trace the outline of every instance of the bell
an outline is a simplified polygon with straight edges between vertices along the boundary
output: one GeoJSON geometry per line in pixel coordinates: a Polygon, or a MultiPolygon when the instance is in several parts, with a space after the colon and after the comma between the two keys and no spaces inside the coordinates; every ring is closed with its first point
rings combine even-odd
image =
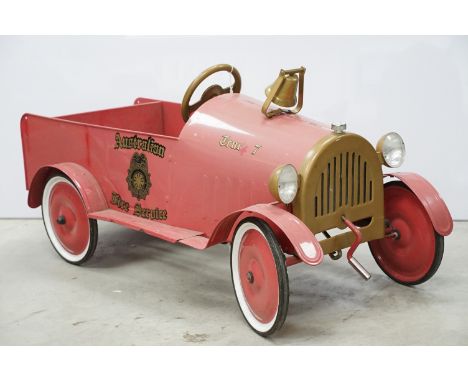
{"type": "MultiPolygon", "coordinates": [[[[297,95],[296,97],[298,86],[298,77],[295,73],[294,75],[286,75],[283,80],[283,81],[275,95],[272,100],[273,103],[281,107],[293,107],[297,102],[297,95]]],[[[265,89],[265,93],[267,97],[269,96],[271,91],[275,84],[274,83],[265,89]]]]}

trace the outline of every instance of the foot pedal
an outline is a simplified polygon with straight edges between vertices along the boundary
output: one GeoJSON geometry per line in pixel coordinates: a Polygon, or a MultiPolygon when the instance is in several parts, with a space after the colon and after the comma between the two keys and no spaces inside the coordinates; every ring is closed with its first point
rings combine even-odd
{"type": "Polygon", "coordinates": [[[370,279],[371,277],[370,273],[360,264],[356,258],[352,257],[352,258],[348,260],[350,264],[366,281],[370,279]]]}
{"type": "Polygon", "coordinates": [[[353,257],[354,252],[362,240],[362,234],[358,227],[357,227],[349,220],[342,216],[343,221],[349,229],[353,232],[356,237],[355,241],[352,244],[347,254],[348,261],[353,268],[363,277],[367,282],[371,277],[370,273],[358,262],[358,260],[353,257]]]}

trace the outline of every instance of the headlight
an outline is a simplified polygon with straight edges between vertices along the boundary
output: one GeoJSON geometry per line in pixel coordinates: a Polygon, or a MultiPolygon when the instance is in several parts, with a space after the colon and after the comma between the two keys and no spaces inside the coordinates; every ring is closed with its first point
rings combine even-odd
{"type": "Polygon", "coordinates": [[[381,157],[383,164],[389,167],[395,168],[401,166],[404,160],[405,156],[405,146],[403,141],[400,135],[394,132],[392,132],[385,135],[378,141],[377,146],[377,151],[381,157]]]}
{"type": "Polygon", "coordinates": [[[270,191],[275,198],[285,204],[289,204],[293,201],[296,196],[298,189],[298,175],[296,170],[294,166],[290,164],[286,164],[277,168],[272,174],[269,181],[269,187],[270,191]]]}

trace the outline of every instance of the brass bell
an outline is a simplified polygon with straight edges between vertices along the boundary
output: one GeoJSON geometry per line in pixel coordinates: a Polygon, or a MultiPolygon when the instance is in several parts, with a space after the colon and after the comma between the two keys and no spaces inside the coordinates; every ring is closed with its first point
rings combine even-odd
{"type": "MultiPolygon", "coordinates": [[[[297,102],[297,96],[298,82],[299,80],[297,74],[291,74],[285,76],[283,81],[281,85],[272,100],[272,104],[273,103],[281,107],[293,107],[297,102]]],[[[267,98],[275,84],[274,82],[273,84],[266,88],[265,91],[267,98]]]]}

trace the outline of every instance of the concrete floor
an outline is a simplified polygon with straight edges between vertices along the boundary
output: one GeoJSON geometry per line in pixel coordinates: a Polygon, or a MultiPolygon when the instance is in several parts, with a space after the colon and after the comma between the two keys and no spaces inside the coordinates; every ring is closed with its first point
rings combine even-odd
{"type": "Polygon", "coordinates": [[[445,258],[438,273],[426,284],[410,288],[396,284],[379,270],[365,244],[358,249],[357,257],[374,276],[367,283],[343,260],[334,262],[327,258],[319,267],[310,267],[300,264],[288,269],[291,293],[288,318],[283,329],[270,339],[265,339],[252,332],[241,316],[232,289],[229,266],[229,247],[217,246],[205,251],[197,251],[181,245],[175,245],[108,223],[99,223],[100,235],[95,257],[83,267],[72,266],[60,259],[51,246],[40,220],[0,220],[0,345],[179,345],[190,344],[213,345],[268,345],[273,344],[328,345],[419,345],[468,345],[468,223],[456,222],[454,232],[446,241],[445,258]]]}

